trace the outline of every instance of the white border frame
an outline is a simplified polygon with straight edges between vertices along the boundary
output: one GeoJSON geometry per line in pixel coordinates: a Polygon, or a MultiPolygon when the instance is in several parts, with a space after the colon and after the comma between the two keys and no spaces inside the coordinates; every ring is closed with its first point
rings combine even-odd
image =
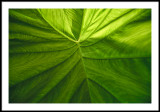
{"type": "Polygon", "coordinates": [[[2,2],[2,110],[158,110],[159,89],[158,86],[159,81],[158,70],[158,64],[159,60],[158,55],[159,54],[158,47],[158,39],[159,35],[158,33],[159,23],[158,19],[159,15],[158,7],[158,2],[2,2]],[[9,17],[8,10],[10,8],[151,8],[152,10],[152,103],[150,104],[9,104],[8,101],[8,83],[9,85],[8,78],[8,27],[8,15],[9,17]]]}

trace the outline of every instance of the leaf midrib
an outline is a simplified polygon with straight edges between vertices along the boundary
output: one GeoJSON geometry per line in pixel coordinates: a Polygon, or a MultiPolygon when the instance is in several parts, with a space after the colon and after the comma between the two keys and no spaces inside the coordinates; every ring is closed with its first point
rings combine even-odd
{"type": "Polygon", "coordinates": [[[86,78],[87,86],[89,94],[90,99],[89,97],[90,101],[91,102],[92,102],[91,99],[90,90],[89,89],[88,78],[87,73],[85,68],[84,59],[83,61],[82,51],[80,46],[79,43],[77,43],[79,50],[82,63],[82,64],[86,78]]]}

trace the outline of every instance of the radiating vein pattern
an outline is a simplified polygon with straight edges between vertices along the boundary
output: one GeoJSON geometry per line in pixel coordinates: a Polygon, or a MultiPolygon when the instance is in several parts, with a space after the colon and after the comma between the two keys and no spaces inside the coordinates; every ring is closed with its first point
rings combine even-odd
{"type": "Polygon", "coordinates": [[[9,103],[151,103],[151,9],[9,9],[9,103]]]}

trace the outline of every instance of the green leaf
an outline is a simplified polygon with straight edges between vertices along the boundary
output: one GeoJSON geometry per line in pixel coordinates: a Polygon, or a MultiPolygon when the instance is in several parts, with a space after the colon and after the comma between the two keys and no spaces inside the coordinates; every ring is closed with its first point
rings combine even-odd
{"type": "Polygon", "coordinates": [[[9,102],[12,103],[151,103],[151,9],[10,9],[9,12],[9,102]]]}

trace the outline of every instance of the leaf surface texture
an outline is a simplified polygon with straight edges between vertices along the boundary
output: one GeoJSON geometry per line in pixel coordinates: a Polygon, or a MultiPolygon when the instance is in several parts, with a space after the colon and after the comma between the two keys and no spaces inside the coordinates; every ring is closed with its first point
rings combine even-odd
{"type": "Polygon", "coordinates": [[[150,103],[151,101],[151,9],[10,9],[9,12],[9,102],[12,103],[150,103]]]}

